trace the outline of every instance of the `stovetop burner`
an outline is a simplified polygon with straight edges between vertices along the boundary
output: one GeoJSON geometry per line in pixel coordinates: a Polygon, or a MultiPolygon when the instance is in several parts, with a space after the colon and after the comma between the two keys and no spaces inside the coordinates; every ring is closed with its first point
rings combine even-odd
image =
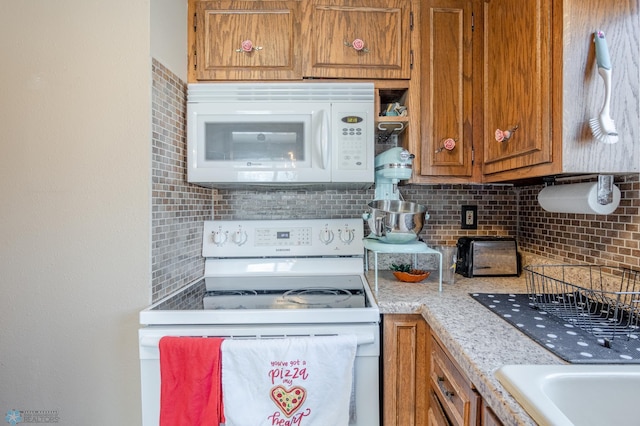
{"type": "Polygon", "coordinates": [[[303,309],[360,308],[366,306],[366,297],[363,289],[345,289],[325,287],[310,287],[286,290],[234,290],[212,291],[207,292],[203,299],[204,309],[303,309]]]}
{"type": "Polygon", "coordinates": [[[327,303],[321,300],[334,301],[332,304],[339,304],[346,301],[352,297],[352,292],[346,289],[330,288],[306,288],[302,289],[295,289],[287,291],[283,295],[284,299],[293,303],[298,303],[302,305],[314,305],[325,304],[327,303]]]}
{"type": "Polygon", "coordinates": [[[208,296],[253,296],[258,295],[258,291],[254,290],[221,290],[217,291],[213,290],[215,291],[210,291],[205,294],[208,296]]]}

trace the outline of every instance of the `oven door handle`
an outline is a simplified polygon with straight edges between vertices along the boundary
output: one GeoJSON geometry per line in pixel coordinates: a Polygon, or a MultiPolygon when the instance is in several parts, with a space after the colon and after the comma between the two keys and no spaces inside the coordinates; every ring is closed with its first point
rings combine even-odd
{"type": "MultiPolygon", "coordinates": [[[[159,341],[164,336],[142,336],[139,340],[141,358],[158,358],[159,341]]],[[[356,334],[358,346],[363,345],[375,343],[375,335],[368,333],[361,334],[356,334]]],[[[296,337],[313,337],[317,335],[313,335],[303,336],[298,335],[294,336],[284,336],[281,338],[296,337]]],[[[258,336],[237,336],[236,338],[261,338],[258,336]]],[[[330,336],[333,334],[323,334],[318,336],[330,336]]],[[[189,336],[192,337],[209,337],[207,336],[189,336]]],[[[231,337],[224,337],[226,338],[235,338],[231,337]]],[[[273,336],[268,338],[273,339],[273,336]]]]}

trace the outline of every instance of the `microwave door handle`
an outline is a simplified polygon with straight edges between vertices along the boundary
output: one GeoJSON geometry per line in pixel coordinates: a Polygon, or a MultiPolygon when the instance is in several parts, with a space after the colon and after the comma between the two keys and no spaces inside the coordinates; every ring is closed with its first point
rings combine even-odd
{"type": "Polygon", "coordinates": [[[330,136],[329,127],[329,117],[326,111],[321,110],[322,120],[320,131],[321,154],[322,158],[322,163],[323,169],[328,169],[329,156],[330,136]]]}

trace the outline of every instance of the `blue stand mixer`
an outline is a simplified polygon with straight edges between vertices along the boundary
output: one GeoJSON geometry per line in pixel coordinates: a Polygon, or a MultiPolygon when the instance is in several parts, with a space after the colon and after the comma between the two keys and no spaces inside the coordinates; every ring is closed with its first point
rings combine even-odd
{"type": "Polygon", "coordinates": [[[375,200],[368,204],[371,210],[363,215],[363,219],[367,222],[371,231],[369,238],[385,243],[400,244],[416,241],[425,221],[428,217],[426,206],[415,203],[403,201],[398,187],[399,181],[409,179],[412,174],[412,163],[415,156],[408,151],[400,147],[394,147],[384,152],[375,157],[375,200]]]}
{"type": "Polygon", "coordinates": [[[429,216],[426,207],[416,203],[404,201],[398,187],[399,181],[409,179],[412,174],[412,163],[415,156],[408,151],[400,147],[394,147],[375,156],[375,199],[368,204],[370,211],[363,214],[363,218],[367,223],[371,232],[364,240],[365,249],[373,252],[375,268],[375,290],[378,291],[378,253],[409,253],[414,255],[414,265],[418,254],[435,254],[439,256],[440,269],[439,290],[442,291],[442,256],[440,252],[430,248],[423,242],[418,240],[418,236],[429,216]]]}

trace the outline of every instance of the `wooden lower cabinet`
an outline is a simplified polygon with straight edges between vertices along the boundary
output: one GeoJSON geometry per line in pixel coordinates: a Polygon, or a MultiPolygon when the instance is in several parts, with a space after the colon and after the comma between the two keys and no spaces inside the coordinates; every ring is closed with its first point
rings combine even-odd
{"type": "Polygon", "coordinates": [[[483,413],[482,426],[502,426],[502,424],[495,414],[489,407],[485,405],[483,408],[483,413]]]}
{"type": "Polygon", "coordinates": [[[501,422],[484,402],[481,396],[436,335],[432,334],[429,326],[420,314],[384,314],[383,319],[383,344],[381,368],[383,388],[382,397],[383,415],[382,426],[502,426],[501,422]]]}
{"type": "Polygon", "coordinates": [[[451,424],[448,419],[441,404],[440,403],[435,393],[431,389],[429,392],[430,399],[429,397],[428,422],[428,426],[450,426],[451,424]]]}
{"type": "Polygon", "coordinates": [[[428,339],[429,334],[427,323],[420,314],[388,314],[383,316],[383,357],[382,366],[383,388],[383,426],[420,426],[427,425],[428,397],[428,382],[429,360],[428,339]]]}
{"type": "Polygon", "coordinates": [[[435,336],[433,336],[431,342],[430,392],[434,395],[435,400],[431,408],[438,404],[446,418],[440,421],[448,420],[448,423],[435,423],[462,426],[473,426],[480,425],[480,418],[481,398],[467,378],[461,373],[459,368],[443,348],[435,336]]]}
{"type": "Polygon", "coordinates": [[[430,365],[429,391],[430,395],[428,417],[430,426],[502,426],[501,422],[489,407],[485,405],[481,396],[450,355],[437,337],[433,334],[429,343],[431,356],[430,365]]]}

